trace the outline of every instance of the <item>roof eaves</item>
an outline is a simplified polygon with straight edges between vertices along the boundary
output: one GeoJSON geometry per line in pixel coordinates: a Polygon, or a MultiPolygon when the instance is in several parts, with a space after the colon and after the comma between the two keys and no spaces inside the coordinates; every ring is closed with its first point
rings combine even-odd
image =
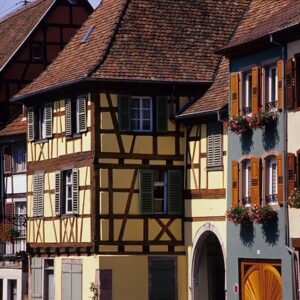
{"type": "Polygon", "coordinates": [[[53,6],[55,4],[56,0],[53,0],[52,4],[50,5],[46,11],[42,16],[38,22],[36,24],[29,33],[24,39],[22,43],[20,44],[9,58],[2,66],[0,69],[0,72],[4,71],[3,70],[9,62],[19,50],[34,31],[40,23],[50,10],[53,6]]]}
{"type": "Polygon", "coordinates": [[[191,118],[202,117],[210,115],[216,114],[222,110],[227,104],[224,105],[216,109],[211,110],[207,110],[199,112],[194,112],[178,115],[175,116],[176,119],[181,120],[191,118]]]}

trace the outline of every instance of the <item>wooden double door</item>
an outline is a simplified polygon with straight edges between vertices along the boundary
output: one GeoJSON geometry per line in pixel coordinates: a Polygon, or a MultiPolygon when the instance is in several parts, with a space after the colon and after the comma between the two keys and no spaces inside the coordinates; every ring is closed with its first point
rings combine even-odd
{"type": "Polygon", "coordinates": [[[241,262],[241,286],[242,300],[282,300],[282,288],[281,267],[281,263],[257,262],[241,262]]]}

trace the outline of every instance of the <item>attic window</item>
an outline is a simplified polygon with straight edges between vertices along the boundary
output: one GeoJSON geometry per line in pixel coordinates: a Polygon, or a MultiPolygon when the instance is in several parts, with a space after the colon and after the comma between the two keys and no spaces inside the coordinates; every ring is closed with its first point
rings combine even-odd
{"type": "Polygon", "coordinates": [[[32,61],[42,61],[43,59],[43,45],[39,44],[33,44],[31,50],[31,57],[32,61]]]}
{"type": "Polygon", "coordinates": [[[89,27],[86,33],[82,39],[81,43],[85,43],[86,42],[88,38],[91,34],[94,28],[94,26],[90,26],[92,27],[89,27]]]}

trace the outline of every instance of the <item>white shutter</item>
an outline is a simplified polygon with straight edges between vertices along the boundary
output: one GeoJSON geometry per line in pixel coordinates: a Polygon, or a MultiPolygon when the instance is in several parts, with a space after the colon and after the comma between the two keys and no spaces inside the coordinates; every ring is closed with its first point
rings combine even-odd
{"type": "Polygon", "coordinates": [[[28,110],[27,120],[28,122],[28,139],[29,141],[33,141],[35,138],[35,120],[34,107],[29,107],[28,110]]]}
{"type": "Polygon", "coordinates": [[[213,167],[214,165],[214,139],[213,124],[209,123],[211,124],[207,124],[207,167],[213,167]]]}
{"type": "Polygon", "coordinates": [[[85,132],[87,129],[86,110],[86,99],[84,95],[81,95],[77,97],[76,104],[77,122],[77,127],[78,133],[85,132]]]}
{"type": "Polygon", "coordinates": [[[53,130],[52,131],[53,118],[52,113],[53,109],[52,107],[52,103],[47,103],[44,108],[46,132],[46,138],[52,138],[52,134],[53,130]]]}
{"type": "Polygon", "coordinates": [[[38,195],[39,197],[38,188],[39,178],[39,174],[34,174],[33,183],[33,215],[34,217],[38,216],[38,195]]]}
{"type": "Polygon", "coordinates": [[[39,173],[38,180],[38,209],[38,216],[43,216],[43,208],[44,190],[44,175],[43,173],[39,173]]]}
{"type": "Polygon", "coordinates": [[[59,171],[55,173],[55,213],[58,217],[61,213],[61,171],[60,173],[59,171]]]}
{"type": "Polygon", "coordinates": [[[42,300],[42,259],[37,257],[33,257],[31,262],[32,276],[32,299],[35,300],[42,300]]]}
{"type": "Polygon", "coordinates": [[[222,146],[222,123],[218,122],[214,123],[211,123],[207,124],[207,167],[211,167],[222,166],[222,159],[223,155],[222,146]]]}
{"type": "Polygon", "coordinates": [[[79,212],[78,201],[79,203],[79,173],[78,169],[73,169],[72,172],[73,172],[72,177],[73,181],[72,186],[72,195],[73,209],[73,213],[78,214],[79,212]]]}
{"type": "Polygon", "coordinates": [[[72,100],[69,98],[65,100],[65,124],[66,136],[71,136],[73,132],[72,131],[72,100]]]}

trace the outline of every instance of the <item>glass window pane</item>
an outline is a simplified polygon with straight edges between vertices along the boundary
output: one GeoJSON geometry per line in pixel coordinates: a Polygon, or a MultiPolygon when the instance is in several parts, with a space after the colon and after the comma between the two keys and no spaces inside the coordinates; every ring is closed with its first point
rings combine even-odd
{"type": "Polygon", "coordinates": [[[139,130],[140,129],[139,126],[140,123],[139,120],[132,120],[131,123],[132,130],[139,130]]]}
{"type": "Polygon", "coordinates": [[[150,110],[143,110],[142,116],[143,114],[143,119],[151,120],[150,119],[150,110]]]}
{"type": "Polygon", "coordinates": [[[131,107],[134,108],[139,108],[139,99],[135,99],[133,98],[131,103],[131,107]]]}
{"type": "Polygon", "coordinates": [[[150,121],[148,120],[144,120],[143,123],[143,129],[146,130],[150,130],[150,121]]]}
{"type": "Polygon", "coordinates": [[[149,108],[150,110],[150,99],[143,99],[142,106],[144,108],[149,108]]]}

